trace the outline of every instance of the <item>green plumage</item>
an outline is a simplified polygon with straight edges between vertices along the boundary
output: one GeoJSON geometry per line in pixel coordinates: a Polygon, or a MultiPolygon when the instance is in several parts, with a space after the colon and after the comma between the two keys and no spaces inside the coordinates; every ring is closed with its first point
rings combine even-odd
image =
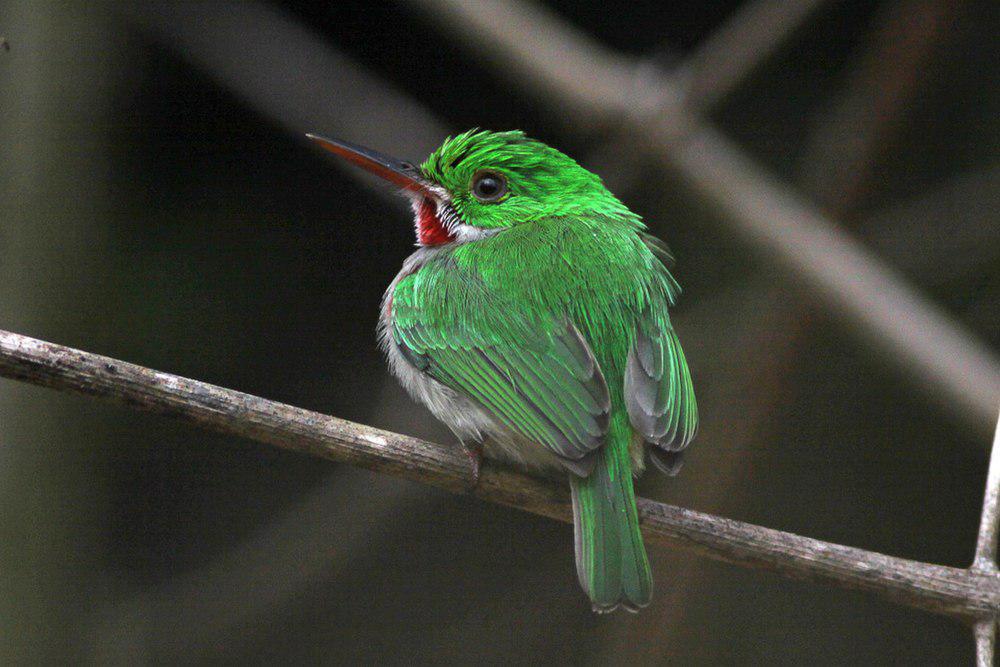
{"type": "Polygon", "coordinates": [[[433,408],[463,439],[486,438],[488,450],[534,465],[568,472],[573,494],[578,576],[595,609],[639,608],[649,603],[653,582],[639,529],[632,481],[643,466],[644,442],[661,468],[674,469],[697,427],[697,409],[687,364],[667,311],[680,291],[664,262],[665,252],[645,231],[644,224],[604,187],[600,179],[561,153],[518,132],[470,132],[447,141],[420,166],[419,177],[431,193],[415,199],[415,209],[433,199],[438,218],[418,217],[418,225],[442,223],[450,235],[448,241],[420,249],[387,293],[383,335],[395,369],[412,393],[433,408]],[[495,181],[489,188],[481,183],[484,173],[495,181]],[[495,198],[495,182],[504,184],[502,195],[495,198]]]}

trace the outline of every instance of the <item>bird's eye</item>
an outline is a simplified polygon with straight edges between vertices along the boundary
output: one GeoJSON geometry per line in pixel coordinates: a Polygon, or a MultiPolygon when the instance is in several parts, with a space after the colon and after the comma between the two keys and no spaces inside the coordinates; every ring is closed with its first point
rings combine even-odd
{"type": "Polygon", "coordinates": [[[507,186],[506,179],[501,174],[490,171],[480,171],[475,174],[472,180],[472,194],[480,201],[486,203],[499,201],[507,192],[507,186]]]}

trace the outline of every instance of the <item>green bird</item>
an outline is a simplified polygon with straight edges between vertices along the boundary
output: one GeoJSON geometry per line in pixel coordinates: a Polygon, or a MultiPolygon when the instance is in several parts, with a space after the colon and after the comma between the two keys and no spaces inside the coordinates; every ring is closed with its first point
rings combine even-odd
{"type": "Polygon", "coordinates": [[[388,288],[382,306],[379,334],[392,371],[415,399],[423,403],[468,446],[530,468],[568,475],[572,494],[577,574],[596,611],[637,610],[649,604],[654,585],[638,522],[633,480],[644,468],[646,452],[657,468],[672,476],[680,469],[682,452],[696,434],[698,415],[690,372],[668,312],[681,290],[667,268],[672,259],[662,244],[647,233],[644,224],[592,174],[563,153],[517,131],[494,132],[473,130],[448,139],[419,167],[350,143],[307,135],[322,147],[398,185],[412,202],[418,247],[388,288]]]}

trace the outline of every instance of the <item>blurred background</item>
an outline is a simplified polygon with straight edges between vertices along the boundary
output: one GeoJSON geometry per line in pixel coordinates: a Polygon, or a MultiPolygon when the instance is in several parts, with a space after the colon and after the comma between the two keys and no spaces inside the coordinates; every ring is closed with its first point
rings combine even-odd
{"type": "MultiPolygon", "coordinates": [[[[463,13],[504,23],[502,5],[421,1],[365,3],[282,0],[122,3],[0,0],[0,191],[0,327],[439,442],[453,438],[389,378],[374,339],[379,298],[414,244],[406,201],[306,144],[304,131],[341,137],[419,161],[447,135],[473,127],[522,130],[561,149],[595,172],[672,247],[684,293],[674,318],[692,366],[703,426],[679,478],[643,477],[639,493],[665,502],[894,555],[964,568],[972,557],[995,409],[1000,328],[1000,88],[996,66],[997,10],[988,0],[574,2],[553,0],[527,5],[584,41],[548,44],[557,56],[583,44],[630,64],[638,99],[645,81],[665,79],[690,96],[690,120],[727,139],[720,160],[737,159],[750,196],[723,206],[691,181],[731,185],[689,160],[671,169],[625,118],[585,112],[526,76],[513,59],[453,18],[463,13]],[[923,326],[907,309],[922,309],[955,338],[922,348],[922,357],[941,357],[933,373],[863,326],[867,306],[847,308],[795,263],[753,240],[740,222],[751,202],[786,207],[785,195],[807,205],[836,234],[916,295],[893,314],[901,331],[923,326]]],[[[657,547],[651,549],[657,589],[653,605],[638,615],[594,616],[576,582],[570,525],[35,387],[0,379],[0,662],[7,664],[113,664],[438,662],[632,664],[970,664],[974,651],[967,627],[863,594],[797,582],[657,547]]]]}

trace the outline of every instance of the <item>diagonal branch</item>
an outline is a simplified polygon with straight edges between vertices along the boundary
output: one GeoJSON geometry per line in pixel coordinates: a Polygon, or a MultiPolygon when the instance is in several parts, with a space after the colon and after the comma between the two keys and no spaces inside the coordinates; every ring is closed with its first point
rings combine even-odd
{"type": "Polygon", "coordinates": [[[707,113],[722,102],[785,44],[790,36],[797,31],[821,8],[827,4],[827,0],[755,0],[739,7],[731,18],[704,41],[685,62],[678,77],[686,105],[691,110],[707,113]]]}
{"type": "MultiPolygon", "coordinates": [[[[466,455],[457,447],[448,447],[358,424],[186,378],[0,330],[0,375],[61,390],[109,399],[137,410],[162,414],[215,431],[236,435],[295,451],[398,476],[569,522],[571,513],[564,485],[530,476],[488,462],[477,480],[466,455]]],[[[680,546],[707,556],[744,566],[772,570],[785,576],[871,591],[901,604],[971,620],[994,617],[1000,607],[1000,574],[961,569],[917,562],[816,540],[642,499],[638,500],[644,532],[650,540],[680,546]]]]}

